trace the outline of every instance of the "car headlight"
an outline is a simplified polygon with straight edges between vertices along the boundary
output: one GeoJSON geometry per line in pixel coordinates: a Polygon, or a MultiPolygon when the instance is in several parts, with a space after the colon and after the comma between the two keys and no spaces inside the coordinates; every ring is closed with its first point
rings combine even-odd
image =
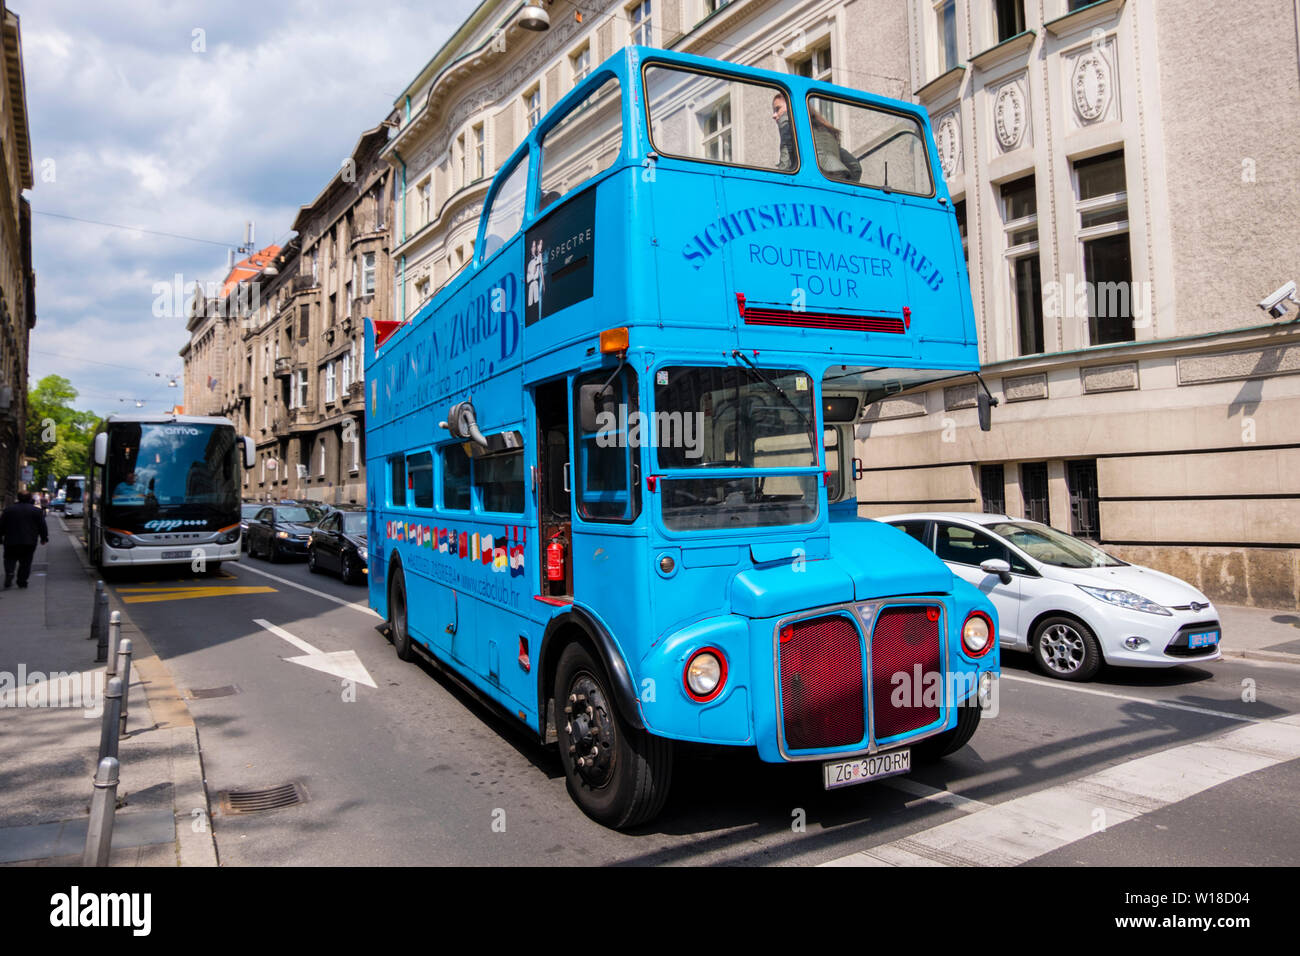
{"type": "Polygon", "coordinates": [[[1166,616],[1172,616],[1172,612],[1150,600],[1133,592],[1125,590],[1100,588],[1076,585],[1081,589],[1095,598],[1106,603],[1128,609],[1166,616]]]}
{"type": "Polygon", "coordinates": [[[684,673],[684,682],[688,695],[694,700],[701,703],[713,700],[720,694],[725,683],[727,672],[726,659],[718,648],[708,647],[697,652],[688,660],[684,673]]]}
{"type": "Polygon", "coordinates": [[[276,533],[276,537],[280,539],[288,539],[290,536],[287,531],[280,531],[276,533]]]}
{"type": "Polygon", "coordinates": [[[973,611],[964,622],[962,630],[962,641],[968,655],[975,657],[980,657],[990,649],[992,645],[993,630],[991,621],[984,613],[977,611],[973,611]]]}
{"type": "Polygon", "coordinates": [[[356,550],[361,560],[368,560],[368,555],[366,547],[360,547],[356,550]]]}

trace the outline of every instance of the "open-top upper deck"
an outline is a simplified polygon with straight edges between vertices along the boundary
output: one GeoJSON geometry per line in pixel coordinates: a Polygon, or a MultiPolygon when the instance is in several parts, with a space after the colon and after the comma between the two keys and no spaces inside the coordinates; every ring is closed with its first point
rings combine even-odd
{"type": "Polygon", "coordinates": [[[627,327],[630,348],[723,355],[735,349],[808,357],[856,368],[906,368],[963,371],[977,369],[976,335],[956,218],[941,177],[926,114],[916,106],[812,80],[650,48],[628,47],[604,62],[542,118],[498,172],[484,204],[473,259],[403,327],[377,330],[382,353],[408,342],[409,360],[388,369],[389,414],[458,396],[526,362],[525,382],[579,365],[606,328],[627,327]],[[419,380],[419,389],[401,388],[410,373],[419,380]]]}

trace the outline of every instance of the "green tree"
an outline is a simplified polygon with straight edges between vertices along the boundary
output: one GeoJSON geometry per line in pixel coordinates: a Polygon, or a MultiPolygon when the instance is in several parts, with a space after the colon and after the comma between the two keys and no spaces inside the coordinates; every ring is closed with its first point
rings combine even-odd
{"type": "Polygon", "coordinates": [[[44,377],[28,392],[26,432],[26,453],[35,459],[33,487],[46,488],[50,475],[59,480],[70,474],[85,474],[89,465],[89,448],[100,418],[92,412],[76,410],[73,405],[79,393],[65,377],[51,374],[44,377]]]}

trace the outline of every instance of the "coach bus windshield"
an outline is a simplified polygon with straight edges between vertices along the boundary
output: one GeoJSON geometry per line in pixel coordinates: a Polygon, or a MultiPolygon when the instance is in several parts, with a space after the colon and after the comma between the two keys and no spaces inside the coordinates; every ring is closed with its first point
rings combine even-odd
{"type": "Polygon", "coordinates": [[[106,523],[130,524],[158,519],[190,519],[188,524],[228,515],[237,522],[240,502],[239,473],[236,438],[233,427],[193,423],[123,423],[110,428],[109,458],[105,475],[106,523]]]}
{"type": "Polygon", "coordinates": [[[675,530],[752,527],[809,523],[817,516],[817,474],[768,474],[749,476],[737,472],[761,469],[791,471],[818,467],[819,451],[815,429],[814,382],[807,373],[797,369],[762,369],[754,367],[674,367],[661,368],[655,373],[654,400],[655,449],[658,471],[718,472],[717,476],[665,476],[662,501],[665,524],[675,530]]]}

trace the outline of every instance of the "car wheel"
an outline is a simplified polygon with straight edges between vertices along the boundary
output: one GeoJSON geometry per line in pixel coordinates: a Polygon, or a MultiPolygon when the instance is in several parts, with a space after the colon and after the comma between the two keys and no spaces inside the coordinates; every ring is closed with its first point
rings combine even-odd
{"type": "Polygon", "coordinates": [[[315,573],[319,573],[315,550],[309,547],[307,555],[307,565],[310,572],[315,573]]]}
{"type": "Polygon", "coordinates": [[[670,741],[630,727],[619,715],[604,668],[580,643],[567,646],[559,660],[554,688],[554,716],[560,755],[570,796],[589,817],[616,830],[646,822],[659,813],[667,797],[672,775],[672,747],[670,741]]]}
{"type": "Polygon", "coordinates": [[[271,563],[277,563],[280,559],[280,552],[274,538],[268,540],[266,551],[266,558],[271,563]]]}
{"type": "Polygon", "coordinates": [[[959,750],[969,742],[979,725],[982,710],[976,701],[957,706],[958,715],[955,726],[951,729],[921,742],[913,747],[913,756],[920,763],[934,762],[959,750]]]}
{"type": "Polygon", "coordinates": [[[403,574],[400,568],[395,571],[389,586],[388,604],[390,637],[399,659],[403,661],[412,661],[415,656],[408,628],[406,593],[403,574]]]}
{"type": "Polygon", "coordinates": [[[1057,615],[1043,620],[1036,630],[1033,642],[1033,655],[1040,668],[1049,676],[1058,679],[1072,681],[1086,681],[1095,676],[1102,663],[1102,655],[1096,637],[1088,627],[1076,619],[1057,615]]]}
{"type": "Polygon", "coordinates": [[[359,575],[357,571],[354,559],[349,555],[345,554],[342,559],[341,566],[341,577],[344,583],[351,585],[359,583],[359,575]]]}

